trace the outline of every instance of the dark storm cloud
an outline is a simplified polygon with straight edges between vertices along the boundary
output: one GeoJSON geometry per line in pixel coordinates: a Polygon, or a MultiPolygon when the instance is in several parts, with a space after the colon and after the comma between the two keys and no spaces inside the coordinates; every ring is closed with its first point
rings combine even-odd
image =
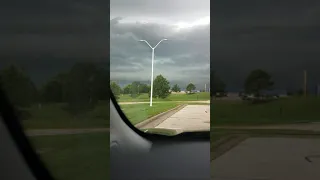
{"type": "Polygon", "coordinates": [[[245,77],[252,69],[259,68],[267,70],[272,74],[276,84],[276,88],[286,88],[290,86],[302,87],[302,77],[304,69],[308,70],[309,74],[310,88],[320,81],[320,74],[318,68],[320,64],[319,58],[320,54],[318,48],[320,44],[320,37],[319,33],[320,27],[320,3],[316,1],[291,1],[287,0],[267,1],[253,1],[251,0],[237,1],[226,0],[228,1],[216,1],[211,12],[213,17],[211,40],[211,65],[212,69],[217,71],[226,82],[230,89],[238,89],[242,87],[245,77]]]}
{"type": "Polygon", "coordinates": [[[29,1],[8,1],[1,6],[1,10],[0,47],[6,52],[6,56],[25,56],[37,54],[54,54],[55,56],[68,57],[107,57],[108,40],[107,35],[109,24],[108,2],[99,0],[89,1],[60,0],[56,1],[48,1],[33,0],[29,1]]]}
{"type": "Polygon", "coordinates": [[[12,63],[16,64],[24,68],[38,86],[59,73],[67,71],[77,62],[89,61],[99,63],[100,66],[108,69],[109,53],[109,42],[108,38],[109,24],[109,2],[102,0],[94,0],[90,1],[82,0],[57,0],[53,1],[45,0],[33,0],[23,1],[11,0],[2,2],[0,8],[0,46],[1,50],[0,63],[0,69],[12,63]]]}
{"type": "Polygon", "coordinates": [[[110,62],[111,78],[119,82],[139,80],[144,81],[149,81],[151,72],[151,49],[145,42],[139,42],[140,39],[147,40],[153,47],[162,39],[166,38],[169,41],[163,41],[155,50],[154,74],[157,75],[161,74],[168,78],[171,83],[178,83],[183,87],[190,81],[198,85],[199,89],[206,83],[208,84],[210,80],[210,44],[209,40],[210,36],[210,20],[206,23],[201,22],[197,24],[191,24],[209,16],[209,6],[205,6],[205,4],[209,5],[210,1],[199,1],[198,5],[192,5],[190,1],[156,1],[144,1],[140,0],[134,1],[121,1],[111,1],[110,46],[110,62]],[[177,29],[177,24],[182,21],[184,23],[180,30],[177,29]],[[154,8],[154,12],[149,10],[154,8]]]}
{"type": "Polygon", "coordinates": [[[207,33],[200,33],[204,30],[195,28],[187,32],[173,32],[171,27],[167,25],[162,25],[164,31],[156,33],[156,27],[161,26],[157,24],[133,24],[117,24],[119,27],[111,27],[111,50],[110,54],[111,66],[111,77],[120,80],[133,80],[137,79],[142,80],[148,80],[150,75],[151,67],[151,50],[146,43],[137,41],[141,39],[146,39],[154,47],[158,41],[164,38],[168,38],[168,41],[163,41],[155,50],[155,74],[164,74],[169,79],[184,82],[189,82],[191,78],[195,82],[202,84],[206,81],[209,82],[209,74],[210,70],[209,63],[209,26],[206,26],[207,33]],[[198,38],[192,38],[196,32],[198,38]],[[135,74],[128,75],[133,72],[135,72],[135,74]]]}
{"type": "Polygon", "coordinates": [[[133,0],[135,1],[127,0],[111,0],[110,3],[111,7],[110,12],[111,10],[111,17],[125,17],[129,18],[132,17],[137,20],[137,17],[142,18],[140,17],[147,18],[156,18],[160,21],[164,19],[176,21],[187,20],[194,20],[192,19],[209,15],[210,0],[200,0],[196,1],[192,0],[173,0],[175,1],[169,0],[133,0]]]}

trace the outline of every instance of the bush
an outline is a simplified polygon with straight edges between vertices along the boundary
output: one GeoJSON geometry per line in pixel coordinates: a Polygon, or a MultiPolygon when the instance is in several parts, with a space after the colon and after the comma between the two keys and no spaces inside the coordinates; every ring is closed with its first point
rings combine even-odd
{"type": "Polygon", "coordinates": [[[16,110],[17,116],[19,119],[20,120],[26,120],[31,118],[32,117],[31,113],[26,110],[18,109],[16,110]]]}

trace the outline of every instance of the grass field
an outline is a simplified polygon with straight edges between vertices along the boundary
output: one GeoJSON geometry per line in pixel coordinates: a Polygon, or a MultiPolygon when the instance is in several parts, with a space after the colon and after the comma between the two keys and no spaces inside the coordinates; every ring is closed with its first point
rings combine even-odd
{"type": "Polygon", "coordinates": [[[282,123],[284,124],[289,123],[309,121],[320,121],[320,113],[319,109],[320,105],[320,98],[311,97],[309,98],[285,98],[273,101],[268,103],[262,104],[249,104],[245,102],[241,101],[215,101],[211,103],[212,108],[211,119],[211,126],[220,125],[248,125],[271,124],[282,123]]]}
{"type": "Polygon", "coordinates": [[[53,104],[46,104],[42,105],[41,110],[35,105],[29,108],[24,109],[32,116],[28,119],[22,121],[24,128],[29,129],[34,129],[57,128],[109,128],[109,107],[106,103],[101,103],[92,110],[81,114],[77,116],[73,115],[64,109],[65,104],[51,103],[53,104]]]}
{"type": "Polygon", "coordinates": [[[125,104],[121,105],[121,108],[123,112],[124,112],[126,116],[131,122],[134,125],[143,121],[153,116],[161,113],[171,109],[181,104],[182,103],[171,102],[168,102],[164,103],[154,103],[152,107],[147,103],[148,104],[125,104]]]}
{"type": "MultiPolygon", "coordinates": [[[[154,98],[153,101],[189,101],[206,100],[210,100],[210,93],[208,92],[199,92],[201,93],[188,94],[182,93],[184,94],[170,94],[167,98],[163,99],[158,99],[154,98]]],[[[137,102],[150,101],[148,94],[140,94],[138,97],[134,98],[129,95],[120,95],[118,101],[119,102],[137,102]]]]}
{"type": "Polygon", "coordinates": [[[39,153],[40,156],[52,174],[56,179],[63,180],[68,180],[72,179],[79,180],[86,180],[91,179],[100,180],[104,180],[109,178],[109,132],[105,133],[95,133],[75,135],[40,136],[34,137],[30,137],[31,142],[39,153]]]}

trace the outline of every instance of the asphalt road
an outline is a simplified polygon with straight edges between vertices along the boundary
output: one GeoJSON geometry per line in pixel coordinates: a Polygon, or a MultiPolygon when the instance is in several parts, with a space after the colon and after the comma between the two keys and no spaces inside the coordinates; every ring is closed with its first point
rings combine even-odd
{"type": "Polygon", "coordinates": [[[320,139],[294,138],[249,138],[218,158],[211,162],[211,175],[213,180],[316,180],[320,179],[320,139]]]}
{"type": "Polygon", "coordinates": [[[172,129],[176,129],[178,131],[210,131],[210,105],[188,105],[182,109],[166,119],[162,123],[155,127],[156,128],[172,129]]]}

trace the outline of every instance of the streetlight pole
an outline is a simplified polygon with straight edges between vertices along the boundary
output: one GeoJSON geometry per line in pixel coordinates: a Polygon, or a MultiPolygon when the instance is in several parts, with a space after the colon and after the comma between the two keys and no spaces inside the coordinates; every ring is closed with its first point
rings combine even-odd
{"type": "Polygon", "coordinates": [[[151,75],[151,83],[150,98],[150,108],[152,105],[153,89],[153,72],[154,56],[154,51],[157,46],[163,41],[167,40],[168,39],[163,39],[159,41],[156,46],[152,47],[146,40],[138,40],[142,42],[142,41],[146,43],[152,50],[152,60],[151,64],[152,62],[151,75]]]}

